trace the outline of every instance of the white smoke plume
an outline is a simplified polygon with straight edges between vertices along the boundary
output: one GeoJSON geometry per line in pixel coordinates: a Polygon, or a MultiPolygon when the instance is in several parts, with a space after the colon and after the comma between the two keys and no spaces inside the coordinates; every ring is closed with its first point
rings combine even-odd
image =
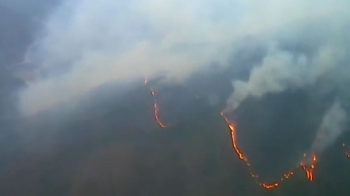
{"type": "Polygon", "coordinates": [[[320,153],[321,152],[328,146],[334,142],[342,133],[345,130],[347,121],[347,116],[346,112],[341,106],[341,105],[337,99],[332,105],[326,112],[325,116],[324,116],[320,127],[312,146],[312,152],[316,153],[320,153]]]}
{"type": "Polygon", "coordinates": [[[344,52],[335,48],[322,48],[314,58],[308,59],[303,55],[296,58],[291,53],[278,50],[275,46],[271,46],[268,54],[263,60],[261,65],[252,69],[248,81],[233,81],[234,92],[227,101],[227,106],[226,110],[228,111],[236,109],[246,98],[250,97],[260,98],[269,93],[279,93],[291,88],[301,88],[306,87],[315,83],[319,77],[331,71],[337,67],[337,61],[344,58],[344,52]]]}
{"type": "MultiPolygon", "coordinates": [[[[19,93],[19,108],[23,115],[31,115],[69,102],[76,99],[106,83],[119,83],[138,80],[142,81],[143,77],[163,76],[170,81],[182,82],[194,72],[204,69],[213,62],[221,65],[226,66],[235,42],[249,36],[258,37],[262,39],[268,35],[276,34],[282,27],[302,21],[317,20],[330,16],[347,13],[348,1],[342,0],[338,3],[328,0],[320,1],[312,0],[308,1],[296,0],[270,0],[262,2],[258,0],[245,1],[241,0],[193,0],[189,1],[181,0],[132,0],[128,1],[114,0],[103,0],[99,1],[87,0],[65,0],[59,8],[50,14],[44,23],[43,31],[37,35],[37,39],[28,49],[25,62],[36,65],[35,76],[26,89],[19,93]]],[[[286,85],[275,85],[274,81],[280,81],[287,76],[287,70],[280,63],[291,64],[289,56],[279,54],[277,60],[266,58],[263,72],[279,71],[283,74],[270,81],[263,81],[274,85],[272,90],[278,91],[286,85]],[[276,65],[268,65],[270,62],[276,65]]],[[[234,101],[239,102],[249,95],[259,95],[269,91],[269,89],[262,89],[257,93],[253,92],[258,88],[254,86],[261,77],[258,69],[251,78],[256,82],[241,83],[236,86],[249,86],[249,90],[242,88],[238,89],[239,94],[234,96],[234,101]]],[[[304,69],[305,61],[301,58],[295,72],[299,72],[304,69]]],[[[292,82],[299,83],[293,77],[292,82]]],[[[312,82],[313,78],[305,80],[312,82]]]]}

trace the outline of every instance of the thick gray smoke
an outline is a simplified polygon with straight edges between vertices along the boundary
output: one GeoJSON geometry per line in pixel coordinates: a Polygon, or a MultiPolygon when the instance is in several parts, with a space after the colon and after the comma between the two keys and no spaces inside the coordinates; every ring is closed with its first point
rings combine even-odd
{"type": "Polygon", "coordinates": [[[342,133],[345,129],[347,119],[347,115],[345,110],[341,107],[341,105],[337,99],[328,110],[323,118],[322,123],[317,134],[312,146],[312,152],[318,153],[322,152],[325,148],[334,142],[342,133]]]}

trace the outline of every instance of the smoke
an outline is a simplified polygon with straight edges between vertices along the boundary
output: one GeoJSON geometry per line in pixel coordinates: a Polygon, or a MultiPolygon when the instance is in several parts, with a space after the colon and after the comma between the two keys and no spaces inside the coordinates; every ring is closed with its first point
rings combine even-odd
{"type": "Polygon", "coordinates": [[[312,147],[313,152],[321,152],[329,145],[336,140],[345,128],[346,113],[342,106],[346,107],[349,103],[348,99],[349,93],[348,87],[349,83],[349,78],[346,73],[349,73],[350,31],[350,16],[340,9],[339,15],[325,15],[311,19],[303,18],[297,22],[293,21],[282,28],[275,29],[274,33],[263,39],[259,47],[266,52],[261,52],[262,56],[257,60],[246,64],[242,63],[241,67],[249,67],[249,77],[241,79],[234,78],[232,84],[233,88],[233,92],[227,100],[225,112],[235,111],[247,98],[260,99],[269,94],[276,94],[288,91],[292,92],[301,89],[305,92],[312,94],[309,101],[318,103],[326,97],[338,97],[332,106],[325,115],[317,137],[312,147]]]}
{"type": "Polygon", "coordinates": [[[347,115],[345,110],[341,107],[341,105],[337,99],[328,110],[323,118],[321,125],[312,146],[312,152],[320,153],[321,152],[328,146],[334,142],[342,133],[345,129],[347,119],[347,115]]]}
{"type": "Polygon", "coordinates": [[[261,65],[252,69],[248,81],[242,81],[238,80],[233,82],[234,92],[229,98],[227,102],[227,106],[226,110],[234,110],[249,96],[257,98],[261,98],[268,93],[279,93],[291,88],[301,88],[309,86],[315,83],[318,78],[335,69],[337,65],[336,61],[339,59],[344,58],[344,53],[340,50],[329,48],[322,48],[314,58],[310,59],[303,55],[296,57],[291,53],[276,49],[276,46],[270,46],[268,54],[263,60],[261,65]]]}
{"type": "Polygon", "coordinates": [[[167,82],[182,82],[198,70],[205,71],[211,63],[219,64],[224,68],[228,66],[228,60],[231,54],[235,49],[234,43],[248,36],[261,37],[261,39],[272,34],[285,25],[299,21],[321,18],[336,13],[342,13],[347,1],[329,6],[331,1],[320,2],[316,1],[281,1],[271,0],[263,4],[259,0],[245,1],[238,0],[232,1],[223,0],[219,1],[210,0],[202,1],[197,0],[191,1],[140,0],[124,1],[103,0],[98,2],[89,0],[87,1],[78,0],[74,1],[64,1],[44,22],[45,28],[38,34],[35,42],[28,48],[24,62],[33,65],[36,78],[20,93],[19,110],[25,115],[31,115],[69,102],[78,99],[83,95],[100,86],[109,83],[119,83],[126,80],[131,81],[140,80],[144,77],[164,76],[167,82]]]}
{"type": "Polygon", "coordinates": [[[20,109],[24,115],[29,115],[71,101],[104,84],[114,82],[121,82],[127,80],[137,80],[147,77],[162,75],[171,80],[184,81],[194,70],[209,64],[214,61],[221,61],[227,38],[222,32],[229,33],[229,29],[221,24],[210,22],[212,15],[217,15],[218,10],[214,9],[212,13],[200,13],[201,11],[208,12],[208,3],[191,2],[145,1],[132,1],[128,2],[105,0],[99,2],[91,1],[83,1],[67,2],[48,18],[44,31],[28,50],[25,61],[39,66],[36,71],[42,76],[21,93],[20,109]]]}
{"type": "MultiPolygon", "coordinates": [[[[227,101],[226,111],[230,111],[235,110],[243,101],[249,97],[260,98],[269,93],[280,93],[287,90],[310,87],[326,76],[333,75],[332,82],[339,80],[339,74],[334,74],[348,71],[347,64],[350,62],[348,58],[350,40],[348,34],[349,32],[350,18],[347,14],[335,16],[330,15],[316,19],[306,19],[301,22],[292,24],[283,28],[276,30],[275,34],[266,39],[261,45],[265,48],[266,54],[261,61],[254,65],[246,64],[240,66],[252,67],[249,76],[248,80],[234,80],[232,84],[234,91],[227,101]]],[[[340,80],[344,81],[348,78],[341,75],[340,80]]]]}

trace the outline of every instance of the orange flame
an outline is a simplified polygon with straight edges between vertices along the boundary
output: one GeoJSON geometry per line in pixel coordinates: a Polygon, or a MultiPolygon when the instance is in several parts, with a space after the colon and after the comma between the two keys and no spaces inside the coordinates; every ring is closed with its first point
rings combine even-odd
{"type": "MultiPolygon", "coordinates": [[[[245,155],[241,150],[238,145],[236,137],[236,128],[234,123],[230,122],[223,112],[221,112],[221,115],[224,119],[230,131],[232,146],[239,159],[244,161],[248,168],[250,173],[250,176],[254,179],[257,184],[266,189],[272,189],[276,188],[280,186],[280,182],[276,182],[272,183],[260,182],[259,184],[258,180],[259,176],[255,174],[252,170],[251,165],[248,160],[248,159],[245,155]]],[[[314,179],[314,171],[316,167],[317,157],[316,155],[313,155],[311,160],[311,164],[307,166],[303,163],[299,164],[302,169],[305,173],[307,178],[310,182],[315,180],[314,179]]],[[[152,87],[151,88],[151,93],[153,97],[154,101],[154,116],[158,124],[161,128],[166,128],[166,127],[161,121],[159,117],[159,110],[156,99],[156,93],[152,87]]],[[[286,173],[285,172],[280,180],[281,181],[288,179],[293,175],[294,175],[294,171],[290,171],[286,173]]],[[[149,79],[145,78],[144,83],[146,85],[148,84],[148,80],[149,79]]],[[[346,152],[346,156],[350,159],[350,153],[346,152]]],[[[345,147],[345,143],[343,143],[343,147],[346,151],[345,147]]],[[[306,152],[303,156],[303,158],[307,156],[306,152]]]]}
{"type": "MultiPolygon", "coordinates": [[[[294,176],[294,172],[293,171],[289,171],[289,172],[283,175],[285,179],[289,179],[293,174],[294,176]]],[[[282,177],[282,179],[283,179],[283,178],[282,177]]]]}
{"type": "MultiPolygon", "coordinates": [[[[236,138],[236,132],[235,125],[229,121],[227,117],[225,116],[224,112],[221,112],[221,115],[225,120],[227,124],[230,131],[231,139],[232,144],[233,148],[241,161],[242,159],[246,164],[250,172],[250,176],[255,179],[256,183],[257,183],[261,186],[266,189],[272,189],[276,188],[280,186],[280,184],[279,182],[271,183],[267,183],[263,182],[259,183],[258,180],[259,176],[253,173],[251,168],[251,164],[249,163],[248,159],[240,149],[238,146],[236,138]]],[[[279,180],[283,181],[285,179],[289,179],[295,173],[292,171],[288,171],[290,172],[285,173],[281,179],[279,180]]]]}
{"type": "Polygon", "coordinates": [[[232,124],[224,114],[225,113],[221,112],[221,116],[223,116],[230,130],[231,139],[233,147],[237,154],[241,160],[245,160],[245,162],[246,162],[249,167],[250,165],[248,161],[245,157],[241,150],[239,148],[236,141],[236,133],[234,124],[232,124]]]}
{"type": "Polygon", "coordinates": [[[312,161],[309,167],[307,167],[304,163],[300,163],[301,168],[305,171],[306,175],[307,178],[310,182],[314,180],[314,170],[316,166],[317,159],[316,155],[313,155],[312,160],[312,161]]]}
{"type": "MultiPolygon", "coordinates": [[[[155,91],[151,86],[151,93],[153,97],[154,101],[154,116],[158,124],[161,128],[166,128],[165,124],[160,120],[159,113],[159,109],[156,99],[156,95],[155,91]]],[[[148,84],[148,80],[149,79],[145,78],[144,83],[146,85],[148,84]]]]}
{"type": "Polygon", "coordinates": [[[151,93],[154,99],[154,116],[158,124],[161,128],[166,128],[165,124],[161,122],[163,121],[160,120],[159,114],[159,110],[156,99],[155,95],[155,91],[151,88],[151,93]]]}
{"type": "Polygon", "coordinates": [[[261,186],[266,189],[271,189],[275,188],[279,186],[279,183],[275,183],[271,184],[262,183],[261,186]]]}

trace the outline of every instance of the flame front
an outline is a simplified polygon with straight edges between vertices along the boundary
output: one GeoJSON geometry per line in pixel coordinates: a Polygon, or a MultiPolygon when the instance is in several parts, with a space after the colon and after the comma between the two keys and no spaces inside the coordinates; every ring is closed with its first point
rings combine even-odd
{"type": "Polygon", "coordinates": [[[155,91],[151,88],[151,93],[154,99],[154,116],[157,122],[161,128],[165,128],[167,127],[163,124],[165,123],[162,123],[159,117],[159,110],[156,99],[155,95],[155,91]]]}
{"type": "Polygon", "coordinates": [[[317,159],[316,155],[313,155],[312,158],[311,163],[308,168],[304,163],[300,163],[301,168],[305,171],[306,175],[307,178],[310,182],[314,180],[314,170],[316,166],[317,159]]]}
{"type": "MultiPolygon", "coordinates": [[[[224,112],[221,112],[221,115],[224,119],[230,131],[230,134],[232,146],[239,159],[244,161],[247,166],[250,173],[250,175],[255,181],[258,185],[265,189],[272,189],[277,188],[281,185],[281,181],[291,178],[294,174],[294,171],[290,171],[286,173],[281,177],[279,181],[273,183],[259,182],[259,176],[253,172],[251,165],[248,159],[239,147],[237,142],[236,133],[236,129],[235,124],[229,121],[224,112]]],[[[317,157],[316,155],[313,155],[311,159],[311,163],[307,164],[301,162],[299,165],[306,175],[306,177],[310,182],[314,181],[314,171],[316,167],[317,157]]],[[[159,109],[156,98],[156,94],[155,90],[151,87],[151,95],[153,96],[154,102],[154,115],[155,119],[160,127],[162,128],[166,128],[165,124],[160,120],[159,113],[159,109]]],[[[343,147],[345,151],[346,156],[350,159],[350,153],[347,151],[345,143],[343,143],[343,147]]],[[[148,84],[148,80],[149,79],[145,78],[144,83],[146,85],[148,84]]],[[[303,156],[305,159],[307,156],[306,152],[303,156]]]]}
{"type": "Polygon", "coordinates": [[[279,186],[279,183],[270,184],[262,183],[261,186],[266,189],[271,189],[275,188],[279,186]]]}
{"type": "MultiPolygon", "coordinates": [[[[259,176],[255,174],[254,173],[248,160],[248,159],[241,150],[238,146],[236,138],[236,132],[235,125],[231,122],[228,119],[225,115],[224,112],[221,112],[221,116],[225,119],[225,121],[227,124],[230,131],[232,146],[240,160],[243,160],[246,164],[250,172],[250,176],[255,179],[255,182],[262,187],[266,189],[272,189],[276,188],[280,186],[280,183],[278,182],[271,183],[261,182],[258,181],[259,176]]],[[[285,173],[281,179],[279,180],[282,181],[285,179],[289,179],[295,173],[292,171],[288,171],[290,172],[285,173]]]]}
{"type": "MultiPolygon", "coordinates": [[[[165,124],[160,120],[159,113],[159,108],[157,103],[155,90],[151,87],[151,95],[153,96],[154,102],[154,115],[155,119],[160,127],[162,128],[166,128],[165,124]]],[[[145,78],[144,83],[146,85],[148,84],[148,80],[149,79],[145,78]]]]}
{"type": "Polygon", "coordinates": [[[229,121],[227,117],[225,116],[223,112],[221,112],[221,116],[223,116],[230,130],[230,132],[232,144],[233,147],[240,159],[245,161],[248,164],[246,165],[250,165],[248,161],[245,157],[241,150],[239,148],[236,141],[236,134],[235,125],[230,122],[229,121]]]}

